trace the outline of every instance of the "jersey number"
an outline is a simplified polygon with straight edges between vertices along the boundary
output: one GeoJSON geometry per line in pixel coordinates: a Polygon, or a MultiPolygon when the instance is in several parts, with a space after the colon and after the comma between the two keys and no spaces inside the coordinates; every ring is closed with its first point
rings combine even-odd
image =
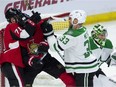
{"type": "Polygon", "coordinates": [[[64,37],[60,38],[60,40],[63,44],[67,44],[69,41],[69,40],[66,36],[62,36],[64,37]]]}
{"type": "Polygon", "coordinates": [[[84,46],[87,46],[86,50],[88,51],[85,53],[84,54],[85,58],[89,57],[91,53],[92,53],[90,49],[90,45],[88,40],[87,39],[84,43],[84,46]]]}

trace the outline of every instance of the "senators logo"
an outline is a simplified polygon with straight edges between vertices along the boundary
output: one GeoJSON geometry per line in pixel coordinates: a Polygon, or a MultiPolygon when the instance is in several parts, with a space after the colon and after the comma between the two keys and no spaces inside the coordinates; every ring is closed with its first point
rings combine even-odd
{"type": "Polygon", "coordinates": [[[32,54],[37,54],[37,50],[39,46],[38,44],[34,43],[34,41],[31,41],[28,45],[29,53],[32,54]]]}

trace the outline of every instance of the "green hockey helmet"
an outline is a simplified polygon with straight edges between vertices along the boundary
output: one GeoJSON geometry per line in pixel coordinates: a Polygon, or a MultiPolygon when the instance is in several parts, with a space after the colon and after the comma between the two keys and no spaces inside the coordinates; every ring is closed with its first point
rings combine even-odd
{"type": "Polygon", "coordinates": [[[105,45],[105,41],[107,36],[108,36],[107,29],[103,26],[99,24],[95,24],[97,25],[94,25],[92,32],[91,30],[91,35],[94,40],[96,41],[98,45],[103,46],[105,45]]]}

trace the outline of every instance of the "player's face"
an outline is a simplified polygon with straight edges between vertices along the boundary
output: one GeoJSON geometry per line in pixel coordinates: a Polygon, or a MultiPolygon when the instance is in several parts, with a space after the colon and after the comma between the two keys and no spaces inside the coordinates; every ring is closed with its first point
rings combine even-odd
{"type": "Polygon", "coordinates": [[[16,21],[14,17],[11,18],[11,23],[16,23],[16,21]]]}
{"type": "Polygon", "coordinates": [[[99,39],[103,40],[107,39],[106,38],[105,34],[99,34],[98,37],[99,39]]]}
{"type": "Polygon", "coordinates": [[[78,19],[75,18],[73,21],[71,17],[69,17],[69,25],[74,27],[73,28],[73,29],[77,29],[78,25],[78,19]]]}

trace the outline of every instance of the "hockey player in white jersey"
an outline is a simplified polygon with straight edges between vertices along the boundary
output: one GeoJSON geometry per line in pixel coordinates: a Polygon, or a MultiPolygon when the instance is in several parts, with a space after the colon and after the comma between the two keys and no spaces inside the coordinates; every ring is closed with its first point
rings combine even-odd
{"type": "Polygon", "coordinates": [[[73,10],[69,15],[69,24],[70,24],[69,28],[63,35],[58,38],[57,38],[54,36],[52,26],[49,27],[49,29],[45,28],[44,30],[43,28],[44,35],[46,36],[51,49],[54,50],[58,51],[57,52],[62,49],[63,51],[64,49],[64,58],[65,66],[67,73],[72,73],[75,79],[76,83],[76,87],[93,87],[93,78],[94,74],[98,69],[98,64],[97,59],[93,56],[91,50],[90,52],[89,41],[89,37],[87,31],[87,30],[83,25],[83,24],[86,20],[86,15],[85,11],[81,10],[73,10]]]}
{"type": "Polygon", "coordinates": [[[113,51],[113,46],[111,40],[106,37],[108,36],[107,29],[105,27],[99,24],[95,24],[97,25],[94,25],[93,30],[91,32],[90,43],[90,47],[92,51],[93,55],[97,57],[97,61],[98,60],[100,65],[104,62],[108,62],[109,59],[110,61],[110,55],[113,51]]]}
{"type": "MultiPolygon", "coordinates": [[[[110,57],[113,50],[113,46],[111,41],[108,39],[107,38],[108,35],[107,30],[105,27],[100,24],[96,24],[95,26],[94,24],[93,30],[91,32],[90,43],[90,47],[94,56],[96,56],[99,63],[99,68],[104,62],[108,64],[108,67],[111,59],[111,57],[110,57]]],[[[94,78],[94,86],[96,87],[100,86],[98,87],[116,87],[112,85],[114,85],[105,74],[101,69],[100,67],[99,69],[96,73],[96,76],[94,78]]]]}

